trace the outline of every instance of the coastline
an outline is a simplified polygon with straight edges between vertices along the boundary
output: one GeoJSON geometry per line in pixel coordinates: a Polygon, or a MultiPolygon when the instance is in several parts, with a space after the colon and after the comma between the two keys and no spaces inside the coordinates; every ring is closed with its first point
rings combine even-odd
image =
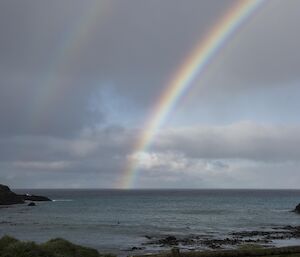
{"type": "Polygon", "coordinates": [[[105,253],[112,253],[119,256],[153,254],[164,252],[176,247],[183,251],[228,250],[251,244],[269,248],[291,245],[300,245],[299,215],[292,211],[299,202],[300,196],[300,191],[282,191],[196,190],[192,191],[188,190],[165,191],[153,190],[149,191],[87,190],[28,190],[16,191],[21,194],[29,191],[37,195],[46,195],[55,201],[47,202],[39,202],[36,207],[29,207],[25,205],[18,205],[5,207],[1,210],[0,229],[0,237],[6,234],[25,241],[33,241],[37,243],[43,243],[53,238],[63,238],[73,243],[93,248],[105,253]]]}
{"type": "MultiPolygon", "coordinates": [[[[96,249],[74,244],[64,239],[58,238],[50,240],[44,243],[39,244],[29,241],[20,241],[12,237],[6,236],[0,238],[0,257],[6,257],[10,256],[17,257],[22,257],[26,256],[35,257],[109,257],[116,257],[116,255],[112,254],[99,253],[96,249]]],[[[171,250],[162,252],[157,254],[135,255],[128,255],[126,256],[139,257],[234,257],[239,257],[258,256],[263,257],[267,256],[280,257],[296,257],[300,256],[300,246],[279,247],[271,248],[265,248],[254,245],[246,245],[238,249],[230,250],[190,251],[182,251],[180,248],[174,247],[171,250]]]]}
{"type": "MultiPolygon", "coordinates": [[[[141,244],[126,249],[112,250],[110,251],[76,242],[76,244],[71,241],[62,238],[48,240],[45,242],[34,242],[30,240],[22,240],[26,245],[29,241],[31,244],[43,246],[57,240],[62,244],[67,244],[72,245],[73,248],[80,247],[88,249],[96,250],[100,256],[141,256],[166,257],[175,255],[171,253],[175,249],[185,256],[191,257],[196,256],[208,256],[204,254],[209,253],[209,256],[220,256],[224,257],[228,253],[234,253],[234,256],[243,256],[245,255],[236,254],[243,250],[252,250],[257,250],[261,249],[268,250],[273,253],[277,249],[294,249],[295,247],[300,250],[300,226],[295,227],[289,226],[274,228],[270,231],[260,230],[233,232],[228,237],[222,238],[214,238],[207,235],[192,235],[177,237],[173,236],[159,237],[150,237],[146,235],[145,237],[148,241],[141,244]]],[[[21,242],[10,235],[0,238],[0,249],[2,244],[1,241],[8,241],[5,238],[9,238],[9,241],[16,242],[21,242]]],[[[1,253],[1,249],[0,250],[0,257],[2,257],[1,253]]],[[[251,254],[252,257],[257,255],[251,254]]],[[[99,255],[91,255],[97,257],[99,255]]],[[[300,252],[296,252],[299,254],[300,257],[300,252]]]]}
{"type": "Polygon", "coordinates": [[[134,257],[145,257],[149,256],[154,257],[240,257],[259,256],[264,257],[262,256],[285,257],[300,257],[300,246],[291,246],[289,247],[279,247],[270,249],[250,247],[248,249],[226,250],[203,251],[187,252],[183,252],[178,249],[174,248],[171,251],[159,254],[147,255],[140,255],[134,257]]]}
{"type": "MultiPolygon", "coordinates": [[[[300,245],[300,226],[289,226],[277,227],[267,230],[248,230],[233,232],[222,238],[218,238],[207,235],[192,235],[177,237],[169,235],[169,236],[159,238],[147,236],[148,241],[142,245],[152,245],[160,247],[163,249],[175,247],[190,252],[201,250],[224,250],[237,249],[249,245],[265,248],[273,248],[294,245],[300,245]]],[[[137,251],[138,249],[132,249],[137,251]]]]}

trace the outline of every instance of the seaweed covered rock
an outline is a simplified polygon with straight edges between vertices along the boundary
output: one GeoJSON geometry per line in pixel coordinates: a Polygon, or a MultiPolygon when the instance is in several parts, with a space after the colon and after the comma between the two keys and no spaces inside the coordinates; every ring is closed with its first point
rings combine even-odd
{"type": "Polygon", "coordinates": [[[168,236],[164,238],[159,240],[159,243],[165,245],[178,245],[178,239],[177,241],[176,237],[172,236],[168,236]]]}

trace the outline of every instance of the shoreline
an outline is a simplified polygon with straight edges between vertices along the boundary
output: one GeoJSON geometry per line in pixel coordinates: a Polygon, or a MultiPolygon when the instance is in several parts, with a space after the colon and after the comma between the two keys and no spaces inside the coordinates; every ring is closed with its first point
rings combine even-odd
{"type": "MultiPolygon", "coordinates": [[[[112,254],[118,256],[142,256],[147,255],[154,256],[166,253],[175,248],[184,253],[207,252],[234,251],[247,248],[260,249],[273,249],[300,245],[300,226],[291,226],[287,226],[271,228],[273,230],[247,230],[231,233],[226,237],[220,238],[209,235],[202,234],[194,235],[186,235],[176,236],[172,235],[164,236],[160,235],[154,236],[149,236],[145,235],[146,240],[140,244],[132,245],[127,248],[108,249],[94,245],[85,244],[79,241],[75,241],[68,239],[62,239],[65,241],[71,242],[72,244],[81,245],[88,248],[95,249],[103,254],[112,254]]],[[[37,241],[33,240],[36,244],[45,244],[44,241],[37,241]]],[[[21,239],[22,241],[31,242],[31,240],[21,239]]]]}
{"type": "MultiPolygon", "coordinates": [[[[34,190],[30,192],[39,195],[47,195],[55,201],[49,202],[39,202],[35,208],[20,205],[0,206],[2,216],[0,220],[0,237],[6,234],[22,240],[31,240],[38,243],[43,243],[52,238],[60,237],[77,244],[94,248],[105,253],[113,253],[119,256],[153,254],[168,251],[174,247],[184,251],[190,252],[212,250],[229,250],[251,245],[258,247],[273,248],[291,245],[300,245],[300,232],[299,215],[293,211],[299,200],[300,194],[293,192],[267,192],[256,191],[237,193],[218,191],[202,191],[190,192],[180,190],[175,192],[159,192],[127,193],[95,191],[91,192],[80,191],[64,192],[34,190]]],[[[23,195],[25,192],[16,192],[23,195]]]]}
{"type": "Polygon", "coordinates": [[[278,247],[269,249],[263,248],[256,248],[254,247],[250,249],[225,250],[203,251],[185,252],[175,248],[168,252],[158,254],[148,255],[136,255],[132,257],[149,257],[147,256],[154,257],[233,257],[237,257],[260,256],[274,256],[278,257],[287,256],[296,257],[300,256],[300,246],[290,246],[288,247],[278,247]]]}
{"type": "MultiPolygon", "coordinates": [[[[110,253],[100,252],[97,250],[92,248],[71,243],[72,242],[60,238],[52,239],[44,243],[37,244],[37,243],[30,241],[21,241],[9,236],[0,237],[0,256],[8,256],[21,257],[25,256],[36,257],[69,257],[73,256],[82,257],[116,257],[120,255],[110,253]]],[[[125,256],[138,257],[234,257],[263,256],[284,257],[296,257],[300,256],[300,245],[281,247],[266,248],[256,245],[249,245],[236,249],[222,250],[190,251],[183,250],[177,247],[173,247],[169,250],[158,253],[146,254],[128,254],[125,256]]]]}
{"type": "Polygon", "coordinates": [[[282,226],[274,227],[268,230],[243,230],[229,233],[227,236],[221,237],[214,237],[214,236],[205,234],[177,236],[172,235],[162,236],[152,236],[146,235],[147,242],[143,243],[140,247],[132,247],[131,251],[139,251],[147,250],[147,247],[152,246],[157,249],[168,249],[175,247],[186,251],[211,250],[218,250],[235,249],[245,245],[255,245],[259,247],[270,248],[292,245],[293,241],[300,245],[300,226],[292,226],[288,225],[286,226],[282,226]]]}
{"type": "MultiPolygon", "coordinates": [[[[105,254],[113,253],[118,256],[139,255],[156,255],[164,252],[169,251],[173,248],[177,248],[185,252],[236,250],[244,246],[249,246],[262,247],[268,249],[272,249],[276,248],[296,245],[300,245],[300,226],[284,225],[286,226],[278,226],[274,225],[273,227],[263,227],[252,230],[250,228],[241,230],[237,230],[223,234],[213,233],[211,234],[207,233],[175,234],[177,233],[161,234],[145,234],[140,238],[144,239],[138,243],[119,248],[107,248],[93,244],[86,244],[81,241],[74,241],[70,238],[65,239],[86,247],[91,247],[103,252],[105,254]]],[[[8,234],[9,236],[16,237],[26,241],[33,241],[39,243],[39,244],[50,239],[51,237],[48,238],[43,241],[27,238],[23,238],[13,234],[8,234]]],[[[1,221],[0,225],[17,227],[19,223],[14,223],[13,221],[1,221]]],[[[15,206],[1,206],[0,208],[15,208],[22,205],[17,205],[15,206]]],[[[4,235],[3,233],[0,237],[4,235]]]]}

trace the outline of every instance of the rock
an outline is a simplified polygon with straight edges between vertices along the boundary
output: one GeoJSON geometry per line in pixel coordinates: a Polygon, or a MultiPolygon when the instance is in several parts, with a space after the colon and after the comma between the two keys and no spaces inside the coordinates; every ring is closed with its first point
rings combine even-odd
{"type": "Polygon", "coordinates": [[[138,247],[134,246],[134,247],[129,248],[124,251],[135,251],[144,250],[147,248],[143,247],[138,247]]]}
{"type": "Polygon", "coordinates": [[[144,250],[146,248],[144,247],[133,247],[132,246],[131,251],[141,250],[144,250]]]}
{"type": "Polygon", "coordinates": [[[24,194],[26,195],[21,195],[24,200],[27,201],[50,201],[52,200],[47,197],[34,195],[24,194]]]}
{"type": "Polygon", "coordinates": [[[33,202],[31,202],[27,205],[30,206],[35,206],[37,205],[33,202]]]}
{"type": "Polygon", "coordinates": [[[24,203],[24,199],[10,190],[11,189],[7,186],[3,185],[0,184],[0,205],[5,205],[20,204],[24,203]]]}
{"type": "MultiPolygon", "coordinates": [[[[181,241],[174,236],[166,236],[166,237],[159,239],[152,240],[145,243],[143,244],[146,245],[160,245],[161,247],[170,246],[177,246],[181,241]]],[[[145,236],[149,240],[154,237],[150,236],[145,236]]]]}
{"type": "Polygon", "coordinates": [[[300,214],[300,204],[298,204],[294,210],[294,212],[295,212],[299,214],[300,214]]]}
{"type": "Polygon", "coordinates": [[[26,202],[24,201],[52,201],[48,197],[32,195],[27,194],[19,195],[11,191],[9,187],[5,185],[0,184],[0,205],[5,205],[22,204],[26,202]]]}
{"type": "Polygon", "coordinates": [[[159,243],[165,245],[178,245],[178,242],[176,237],[172,236],[166,236],[168,237],[159,240],[159,243]]]}
{"type": "Polygon", "coordinates": [[[11,192],[10,188],[8,186],[0,184],[0,192],[11,192]]]}

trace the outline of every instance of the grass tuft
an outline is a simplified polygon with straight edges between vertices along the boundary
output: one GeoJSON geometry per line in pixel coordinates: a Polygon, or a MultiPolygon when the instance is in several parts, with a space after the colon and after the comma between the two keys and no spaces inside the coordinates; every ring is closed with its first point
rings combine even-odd
{"type": "Polygon", "coordinates": [[[77,245],[73,244],[66,240],[58,238],[57,239],[53,239],[45,243],[39,245],[33,242],[22,242],[14,238],[7,236],[5,236],[0,239],[0,257],[114,257],[114,255],[103,255],[99,254],[97,250],[90,248],[77,245]]]}
{"type": "Polygon", "coordinates": [[[57,238],[58,239],[53,239],[41,245],[42,248],[47,250],[55,254],[55,257],[98,257],[100,256],[97,250],[72,244],[68,241],[63,239],[57,238]]]}

